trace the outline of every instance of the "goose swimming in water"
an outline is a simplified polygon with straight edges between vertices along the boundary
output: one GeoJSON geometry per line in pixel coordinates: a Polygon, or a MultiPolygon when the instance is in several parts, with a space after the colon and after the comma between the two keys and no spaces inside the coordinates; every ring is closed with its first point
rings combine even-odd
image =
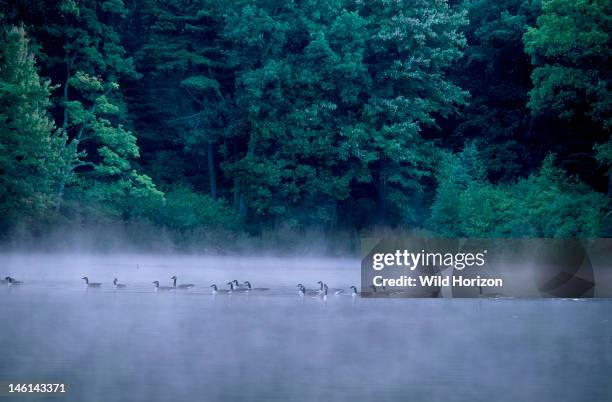
{"type": "Polygon", "coordinates": [[[231,281],[233,284],[233,289],[239,291],[241,290],[246,291],[250,290],[246,285],[246,281],[244,284],[240,284],[238,281],[238,280],[233,279],[235,280],[231,281]]]}
{"type": "Polygon", "coordinates": [[[151,282],[155,285],[155,290],[158,291],[167,291],[175,289],[173,288],[175,287],[161,286],[159,285],[159,281],[153,281],[155,282],[151,282]]]}
{"type": "Polygon", "coordinates": [[[90,282],[89,281],[88,277],[82,277],[81,279],[85,280],[86,286],[89,287],[93,287],[98,288],[96,287],[101,287],[102,283],[90,282]]]}
{"type": "MultiPolygon", "coordinates": [[[[391,292],[387,291],[386,286],[382,286],[380,291],[375,285],[370,285],[369,288],[371,288],[373,292],[369,293],[369,292],[366,294],[372,295],[378,297],[389,297],[391,292]]],[[[362,295],[364,294],[363,292],[362,295]]]]}
{"type": "Polygon", "coordinates": [[[265,288],[261,287],[257,288],[253,288],[250,282],[249,281],[245,281],[244,283],[245,287],[246,285],[247,291],[266,291],[270,290],[269,288],[265,288]]]}
{"type": "Polygon", "coordinates": [[[13,278],[9,276],[8,276],[4,278],[6,282],[9,286],[14,285],[20,285],[24,283],[22,281],[18,281],[13,278]]]}
{"type": "Polygon", "coordinates": [[[113,285],[116,288],[126,288],[126,285],[124,284],[118,283],[118,279],[116,278],[114,278],[113,285]]]}
{"type": "Polygon", "coordinates": [[[325,302],[327,302],[328,291],[328,287],[324,284],[322,292],[321,290],[316,291],[316,292],[313,296],[312,294],[312,298],[319,298],[325,302]]]}
{"type": "MultiPolygon", "coordinates": [[[[344,290],[343,289],[335,288],[329,288],[330,287],[327,288],[328,292],[336,294],[336,295],[344,292],[344,290]]],[[[321,281],[316,282],[320,285],[319,293],[321,294],[324,293],[324,289],[327,285],[321,281]]]]}
{"type": "Polygon", "coordinates": [[[303,296],[304,295],[315,296],[320,294],[319,291],[310,289],[306,289],[303,284],[300,283],[297,285],[298,289],[298,294],[303,296]]]}
{"type": "Polygon", "coordinates": [[[373,292],[364,291],[362,292],[358,291],[357,287],[356,286],[352,286],[349,288],[353,291],[351,291],[351,296],[354,298],[358,296],[365,296],[372,295],[376,293],[376,290],[373,284],[368,288],[373,289],[373,292]]]}
{"type": "Polygon", "coordinates": [[[171,276],[173,277],[169,278],[173,280],[173,286],[174,288],[183,289],[189,289],[194,287],[196,285],[192,284],[181,284],[177,286],[177,277],[175,276],[171,276]]]}
{"type": "Polygon", "coordinates": [[[251,290],[247,287],[242,285],[235,285],[236,281],[238,280],[234,280],[227,283],[227,284],[230,288],[229,293],[247,293],[251,290]]]}
{"type": "Polygon", "coordinates": [[[228,294],[231,293],[231,290],[223,289],[218,289],[217,285],[215,284],[210,285],[210,286],[212,289],[212,294],[215,295],[220,293],[224,294],[228,294]]]}
{"type": "Polygon", "coordinates": [[[329,289],[327,285],[328,284],[324,284],[324,288],[326,292],[328,291],[332,291],[334,295],[339,295],[343,293],[344,293],[344,289],[329,289]]]}
{"type": "Polygon", "coordinates": [[[323,292],[321,296],[321,297],[324,302],[327,302],[328,290],[327,285],[325,285],[324,288],[323,292]]]}
{"type": "Polygon", "coordinates": [[[351,286],[352,291],[351,295],[354,297],[359,296],[363,297],[379,295],[380,296],[386,296],[386,294],[382,292],[379,293],[374,285],[371,285],[367,288],[372,290],[370,291],[358,291],[356,287],[355,286],[351,286]]]}

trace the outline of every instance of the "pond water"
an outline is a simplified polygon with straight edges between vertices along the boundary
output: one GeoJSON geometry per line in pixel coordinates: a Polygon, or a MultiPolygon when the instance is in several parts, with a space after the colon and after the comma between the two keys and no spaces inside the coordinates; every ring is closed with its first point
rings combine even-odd
{"type": "MultiPolygon", "coordinates": [[[[68,384],[68,393],[47,400],[94,401],[447,401],[612,401],[612,300],[596,300],[354,299],[347,295],[299,298],[295,285],[300,282],[313,289],[319,279],[341,289],[359,282],[359,261],[347,260],[259,258],[205,258],[201,257],[4,255],[0,259],[0,273],[25,281],[22,286],[0,286],[0,382],[62,382],[68,384]],[[254,287],[268,287],[270,291],[254,291],[250,294],[212,295],[208,285],[216,282],[221,288],[230,280],[250,280],[254,287]],[[193,282],[197,287],[184,291],[155,292],[151,281],[158,280],[167,287],[173,274],[178,276],[180,283],[193,282]],[[88,289],[80,278],[86,275],[94,282],[103,282],[101,289],[88,289]],[[128,287],[117,291],[111,286],[114,276],[128,287]]],[[[30,398],[0,396],[0,400],[46,400],[38,396],[30,398]]]]}

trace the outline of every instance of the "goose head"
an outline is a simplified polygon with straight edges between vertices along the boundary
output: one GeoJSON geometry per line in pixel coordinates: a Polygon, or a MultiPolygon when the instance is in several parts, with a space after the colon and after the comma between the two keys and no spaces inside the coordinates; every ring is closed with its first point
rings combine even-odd
{"type": "Polygon", "coordinates": [[[234,286],[238,287],[239,286],[239,282],[235,279],[230,282],[232,282],[234,286]]]}
{"type": "Polygon", "coordinates": [[[357,288],[354,286],[349,287],[352,289],[352,293],[355,294],[357,294],[357,288]]]}
{"type": "Polygon", "coordinates": [[[117,285],[118,279],[116,278],[114,278],[113,283],[115,285],[117,285]]]}
{"type": "Polygon", "coordinates": [[[248,289],[251,290],[252,288],[251,283],[249,281],[245,281],[244,283],[245,287],[246,285],[248,289]]]}
{"type": "Polygon", "coordinates": [[[212,291],[217,291],[218,289],[217,285],[216,284],[213,284],[209,286],[214,290],[212,291]]]}
{"type": "Polygon", "coordinates": [[[156,286],[154,287],[159,287],[159,281],[154,281],[152,283],[156,286]]]}
{"type": "Polygon", "coordinates": [[[82,277],[81,279],[85,280],[86,284],[87,283],[88,285],[89,281],[88,277],[84,276],[86,277],[82,277]]]}
{"type": "Polygon", "coordinates": [[[231,291],[232,290],[234,289],[233,282],[229,281],[231,282],[228,282],[227,285],[229,285],[231,291]]]}

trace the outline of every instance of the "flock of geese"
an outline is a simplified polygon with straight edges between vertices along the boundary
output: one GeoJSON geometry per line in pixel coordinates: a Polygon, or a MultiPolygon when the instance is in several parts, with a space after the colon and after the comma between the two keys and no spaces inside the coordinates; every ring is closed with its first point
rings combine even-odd
{"type": "MultiPolygon", "coordinates": [[[[328,294],[336,295],[349,294],[353,297],[361,296],[366,297],[399,297],[406,296],[406,292],[401,290],[391,291],[387,290],[384,286],[378,288],[372,284],[366,291],[358,291],[357,286],[349,286],[349,293],[340,288],[330,288],[327,284],[322,281],[317,281],[317,287],[310,289],[306,288],[302,283],[297,284],[298,292],[298,296],[303,297],[307,296],[316,297],[321,297],[326,301],[328,294]]],[[[240,282],[235,279],[226,283],[227,288],[221,289],[215,283],[209,286],[213,295],[227,295],[235,293],[240,293],[261,292],[270,290],[270,288],[256,288],[248,281],[240,282]]],[[[177,284],[178,279],[176,275],[170,277],[171,282],[171,286],[162,286],[159,281],[153,281],[154,290],[158,292],[180,290],[188,290],[195,287],[193,283],[177,284]]],[[[24,283],[9,276],[7,276],[0,282],[9,286],[21,285],[24,283]]],[[[102,287],[102,283],[98,282],[91,282],[87,276],[80,278],[84,280],[87,288],[98,288],[102,287]]],[[[115,277],[112,283],[115,289],[126,289],[127,285],[119,282],[115,277]]],[[[479,288],[479,293],[476,297],[498,296],[497,294],[489,295],[483,294],[482,288],[479,288]]],[[[432,295],[432,297],[440,297],[437,295],[432,295]]]]}
{"type": "MultiPolygon", "coordinates": [[[[249,281],[240,282],[235,279],[226,283],[228,288],[220,289],[215,283],[209,286],[213,295],[227,295],[235,293],[239,293],[262,292],[270,290],[270,288],[254,288],[249,281]]],[[[337,295],[345,294],[345,290],[338,288],[330,288],[327,284],[322,281],[317,282],[318,287],[312,289],[308,289],[301,283],[297,284],[298,292],[298,296],[303,297],[307,296],[316,297],[320,297],[326,301],[328,294],[337,295]]],[[[405,291],[389,291],[384,287],[378,288],[372,284],[367,291],[358,291],[356,286],[350,286],[350,292],[347,293],[354,297],[359,296],[390,297],[399,297],[406,296],[405,291]]],[[[188,290],[195,287],[193,283],[177,284],[178,279],[176,275],[170,277],[172,286],[161,286],[159,281],[152,282],[156,291],[188,290]]],[[[10,286],[15,286],[22,285],[24,281],[20,281],[10,276],[6,276],[0,283],[10,286]]],[[[98,282],[91,282],[86,275],[80,279],[84,280],[87,288],[98,288],[102,287],[102,283],[98,282]]],[[[482,288],[479,286],[479,293],[476,297],[501,297],[504,295],[496,294],[484,294],[482,288]]],[[[112,281],[114,289],[126,289],[127,285],[119,282],[117,278],[112,281]]],[[[432,295],[432,297],[440,297],[437,295],[432,295]]]]}
{"type": "MultiPolygon", "coordinates": [[[[240,282],[235,279],[226,283],[228,289],[221,289],[215,284],[210,285],[213,295],[222,294],[260,292],[271,290],[269,288],[258,287],[260,288],[253,287],[249,281],[240,282]]],[[[335,288],[330,288],[327,284],[322,281],[317,281],[318,288],[312,289],[308,289],[301,283],[297,284],[298,292],[299,297],[309,296],[327,298],[328,294],[339,295],[344,293],[345,289],[335,288]]],[[[193,283],[177,284],[178,279],[175,275],[170,278],[172,281],[172,286],[161,286],[158,280],[152,282],[155,291],[187,290],[195,287],[193,283]]],[[[16,280],[13,277],[7,276],[0,282],[9,286],[22,285],[24,282],[16,280]]],[[[84,280],[87,288],[98,288],[102,287],[102,282],[91,282],[87,276],[80,278],[84,280]]],[[[115,289],[126,289],[127,285],[119,282],[115,277],[112,284],[115,289]]],[[[370,292],[358,292],[356,286],[351,286],[351,296],[364,295],[370,292]]],[[[376,288],[374,287],[373,292],[376,292],[376,288]]]]}

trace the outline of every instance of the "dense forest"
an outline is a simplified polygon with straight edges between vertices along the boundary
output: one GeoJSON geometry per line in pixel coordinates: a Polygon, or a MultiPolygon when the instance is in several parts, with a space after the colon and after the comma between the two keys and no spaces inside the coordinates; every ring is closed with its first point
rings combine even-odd
{"type": "Polygon", "coordinates": [[[610,219],[612,187],[612,99],[610,91],[612,4],[609,0],[231,0],[1,0],[0,13],[0,236],[6,241],[28,236],[41,237],[60,228],[128,227],[141,234],[163,233],[178,244],[205,242],[229,248],[232,241],[245,236],[289,241],[312,229],[328,237],[353,236],[381,228],[475,237],[534,236],[542,237],[605,236],[612,234],[610,219]]]}

